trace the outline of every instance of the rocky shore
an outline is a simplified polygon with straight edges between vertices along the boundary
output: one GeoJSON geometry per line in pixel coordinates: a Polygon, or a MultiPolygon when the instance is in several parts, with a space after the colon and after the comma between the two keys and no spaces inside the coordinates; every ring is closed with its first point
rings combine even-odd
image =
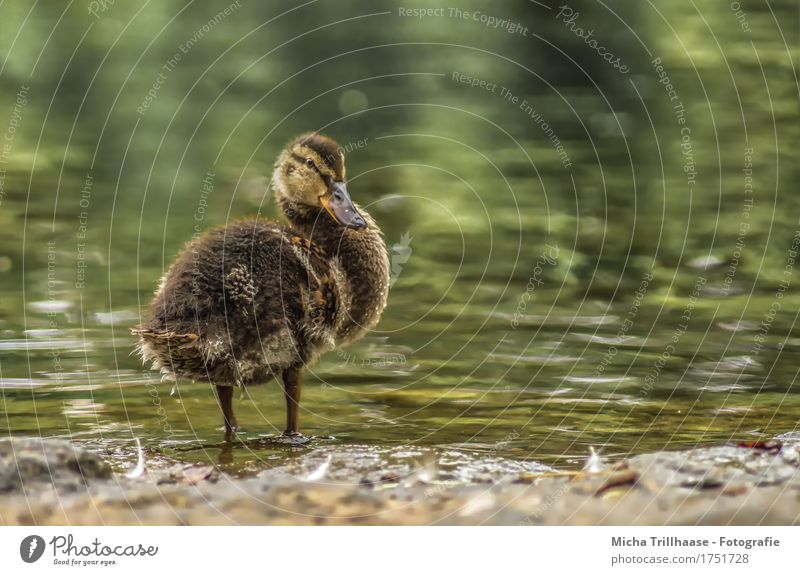
{"type": "Polygon", "coordinates": [[[476,455],[456,450],[434,450],[415,446],[389,447],[329,445],[299,449],[292,457],[253,476],[238,478],[220,472],[216,466],[163,461],[154,467],[144,459],[127,473],[114,472],[104,456],[60,439],[17,438],[0,440],[0,524],[79,525],[355,524],[368,525],[490,524],[495,525],[729,525],[780,525],[800,523],[800,437],[788,435],[770,442],[698,448],[689,451],[652,453],[609,464],[596,456],[590,457],[583,471],[563,473],[539,464],[476,455]]]}

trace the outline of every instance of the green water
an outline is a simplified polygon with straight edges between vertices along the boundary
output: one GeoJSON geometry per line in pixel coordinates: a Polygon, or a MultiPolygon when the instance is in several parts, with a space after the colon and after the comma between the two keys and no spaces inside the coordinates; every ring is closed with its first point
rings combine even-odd
{"type": "MultiPolygon", "coordinates": [[[[615,13],[591,2],[574,2],[579,21],[630,67],[627,75],[607,64],[548,9],[528,2],[461,5],[523,24],[526,35],[491,28],[474,19],[400,17],[397,5],[362,1],[258,4],[244,1],[210,27],[222,6],[204,2],[115,3],[95,18],[85,2],[64,6],[13,1],[0,5],[0,131],[5,130],[0,167],[0,434],[67,437],[104,450],[127,465],[138,437],[151,451],[188,460],[217,460],[222,451],[219,412],[208,385],[181,382],[175,392],[131,355],[135,339],[130,335],[172,257],[194,233],[248,214],[275,215],[267,189],[272,162],[287,138],[304,131],[321,129],[346,146],[350,194],[371,212],[385,232],[395,279],[383,319],[374,333],[307,370],[301,413],[303,432],[332,438],[329,443],[432,445],[573,467],[594,447],[610,456],[766,437],[795,430],[800,416],[798,298],[800,270],[792,261],[798,223],[798,19],[793,2],[742,2],[749,32],[727,5],[615,3],[615,13]],[[654,58],[661,58],[676,100],[659,80],[654,58]],[[486,81],[486,89],[456,81],[453,72],[486,81]],[[563,147],[560,151],[535,116],[541,114],[563,147]]],[[[232,471],[249,471],[283,459],[287,451],[254,440],[281,431],[285,407],[279,385],[272,381],[235,402],[247,447],[233,450],[232,471]]]]}

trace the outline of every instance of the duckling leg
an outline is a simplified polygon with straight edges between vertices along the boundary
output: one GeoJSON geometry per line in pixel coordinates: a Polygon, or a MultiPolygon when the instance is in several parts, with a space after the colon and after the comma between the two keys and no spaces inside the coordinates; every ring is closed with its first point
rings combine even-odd
{"type": "Polygon", "coordinates": [[[234,432],[237,426],[232,403],[234,390],[233,386],[216,385],[215,387],[219,403],[222,411],[224,423],[225,440],[230,441],[233,437],[234,432]]]}
{"type": "Polygon", "coordinates": [[[291,367],[283,371],[284,390],[286,401],[286,428],[283,434],[290,436],[299,435],[299,407],[301,395],[301,389],[302,383],[300,367],[291,367]]]}

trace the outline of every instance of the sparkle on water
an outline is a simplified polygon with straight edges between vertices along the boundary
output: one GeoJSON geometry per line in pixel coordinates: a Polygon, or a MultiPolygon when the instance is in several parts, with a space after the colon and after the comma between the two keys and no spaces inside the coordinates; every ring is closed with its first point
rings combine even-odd
{"type": "MultiPolygon", "coordinates": [[[[128,470],[140,461],[137,438],[146,452],[192,461],[224,461],[231,471],[246,473],[284,465],[294,449],[259,439],[282,430],[285,402],[276,382],[249,389],[235,403],[243,443],[232,451],[221,448],[220,414],[209,384],[180,382],[175,390],[141,366],[130,335],[166,266],[192,235],[245,214],[275,215],[266,186],[273,159],[289,136],[322,126],[347,149],[349,190],[382,227],[393,263],[389,303],[377,331],[350,348],[332,352],[307,372],[301,411],[302,430],[322,445],[407,446],[580,469],[593,446],[605,461],[627,454],[773,436],[794,431],[800,410],[796,381],[800,359],[796,289],[800,272],[788,266],[800,203],[786,150],[798,150],[797,93],[784,38],[797,38],[797,20],[787,4],[782,35],[767,7],[752,7],[746,41],[726,5],[703,6],[707,17],[686,19],[683,6],[663,6],[663,17],[681,23],[672,31],[643,4],[629,7],[640,39],[662,60],[688,112],[699,183],[688,188],[679,127],[650,58],[631,37],[615,50],[635,73],[631,82],[549,20],[516,15],[571,53],[599,86],[579,75],[564,75],[567,64],[543,42],[480,29],[481,40],[509,55],[524,41],[519,57],[541,75],[526,75],[509,60],[447,45],[356,50],[394,37],[456,42],[470,23],[454,23],[446,31],[381,15],[383,26],[321,28],[300,50],[282,50],[251,68],[250,64],[278,39],[245,33],[272,15],[265,5],[243,6],[171,72],[145,114],[136,112],[176,39],[209,19],[192,6],[153,49],[142,49],[171,16],[168,9],[145,10],[116,46],[120,24],[134,14],[119,3],[97,23],[81,50],[74,50],[87,15],[68,13],[52,39],[28,26],[13,54],[35,55],[50,41],[33,78],[26,58],[14,56],[1,77],[0,103],[23,118],[4,163],[0,211],[0,395],[3,434],[67,437],[102,450],[128,470]],[[566,168],[543,129],[506,99],[450,79],[453,69],[504,85],[545,115],[573,162],[566,168]],[[330,55],[313,50],[330,44],[346,55],[275,87],[293,72],[330,55]],[[755,202],[745,211],[745,149],[754,148],[755,202]],[[337,85],[380,74],[343,92],[337,85]],[[108,49],[114,62],[92,75],[108,49]],[[23,107],[16,101],[22,84],[30,84],[23,107]],[[224,51],[224,62],[205,70],[224,51]]],[[[610,43],[620,36],[618,22],[598,6],[580,16],[610,43]]],[[[11,5],[0,28],[4,50],[28,9],[11,5]]],[[[352,14],[375,11],[367,1],[343,2],[352,14]]],[[[329,473],[324,455],[308,475],[329,473]]],[[[286,25],[307,26],[291,14],[286,25]]]]}

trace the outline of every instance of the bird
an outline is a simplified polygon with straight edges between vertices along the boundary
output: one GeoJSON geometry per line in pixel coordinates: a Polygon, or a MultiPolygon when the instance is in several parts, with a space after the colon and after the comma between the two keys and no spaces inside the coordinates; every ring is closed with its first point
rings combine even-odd
{"type": "Polygon", "coordinates": [[[344,149],[329,137],[312,131],[292,139],[276,160],[270,184],[281,216],[280,222],[252,216],[208,230],[187,242],[162,278],[142,323],[131,330],[138,338],[136,348],[145,364],[161,372],[163,379],[212,383],[222,413],[225,441],[234,439],[239,428],[233,409],[234,389],[265,383],[280,376],[286,403],[286,423],[282,437],[307,439],[300,433],[299,418],[303,370],[325,353],[356,342],[376,326],[386,306],[390,279],[390,266],[382,232],[368,212],[350,199],[346,181],[344,149]]]}

